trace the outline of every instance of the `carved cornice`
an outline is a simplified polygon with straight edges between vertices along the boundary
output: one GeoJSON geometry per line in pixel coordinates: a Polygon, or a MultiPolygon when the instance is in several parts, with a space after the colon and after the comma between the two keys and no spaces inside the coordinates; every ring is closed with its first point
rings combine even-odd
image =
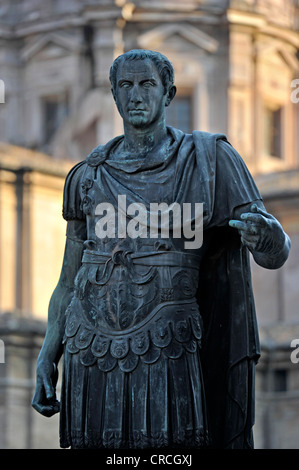
{"type": "Polygon", "coordinates": [[[218,47],[218,42],[217,40],[191,25],[186,23],[176,23],[172,24],[164,24],[150,30],[145,33],[138,36],[137,40],[139,46],[145,48],[149,45],[155,45],[155,47],[159,47],[166,39],[174,35],[178,35],[193,44],[207,52],[212,53],[216,51],[218,47]]]}
{"type": "Polygon", "coordinates": [[[238,27],[249,27],[254,32],[261,35],[261,34],[266,35],[273,38],[278,39],[293,45],[294,47],[299,48],[299,31],[286,27],[270,23],[268,19],[263,15],[256,13],[254,13],[237,10],[227,9],[227,20],[230,25],[238,27]]]}
{"type": "Polygon", "coordinates": [[[34,38],[28,43],[24,47],[21,51],[21,58],[26,61],[32,58],[36,54],[40,51],[45,48],[50,44],[54,44],[67,51],[72,51],[72,52],[80,50],[81,44],[80,38],[69,35],[62,32],[51,32],[34,38]]]}

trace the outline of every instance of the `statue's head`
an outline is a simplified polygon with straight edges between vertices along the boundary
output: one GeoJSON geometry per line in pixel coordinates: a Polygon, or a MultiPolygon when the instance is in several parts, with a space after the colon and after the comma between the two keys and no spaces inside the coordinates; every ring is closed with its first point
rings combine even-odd
{"type": "Polygon", "coordinates": [[[146,127],[157,121],[165,121],[165,107],[169,105],[176,93],[176,88],[174,85],[174,71],[171,63],[165,56],[158,52],[138,49],[129,51],[116,58],[111,67],[110,74],[111,90],[116,104],[124,122],[129,123],[135,127],[146,127]]]}
{"type": "Polygon", "coordinates": [[[110,80],[113,91],[116,87],[116,81],[117,71],[120,63],[124,61],[143,60],[148,59],[152,61],[156,67],[159,74],[164,87],[165,94],[174,83],[174,70],[172,65],[168,58],[162,54],[158,52],[149,50],[139,49],[133,49],[117,57],[114,61],[110,69],[110,80]]]}

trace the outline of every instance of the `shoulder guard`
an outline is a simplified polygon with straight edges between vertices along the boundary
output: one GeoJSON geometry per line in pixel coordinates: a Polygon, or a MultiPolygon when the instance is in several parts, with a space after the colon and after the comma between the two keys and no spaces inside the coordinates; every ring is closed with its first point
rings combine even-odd
{"type": "Polygon", "coordinates": [[[84,220],[85,216],[81,208],[80,186],[80,182],[83,174],[86,167],[86,160],[78,163],[71,169],[66,178],[64,187],[63,202],[63,218],[68,221],[71,220],[84,220]]]}

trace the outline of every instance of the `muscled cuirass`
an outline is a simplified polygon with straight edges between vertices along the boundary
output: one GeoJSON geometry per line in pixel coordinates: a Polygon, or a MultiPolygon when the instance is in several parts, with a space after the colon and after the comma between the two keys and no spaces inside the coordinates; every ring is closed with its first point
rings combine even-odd
{"type": "MultiPolygon", "coordinates": [[[[184,250],[184,238],[173,238],[171,228],[168,238],[160,238],[158,231],[154,238],[150,236],[150,232],[139,234],[132,232],[124,234],[126,226],[133,217],[125,213],[120,214],[120,208],[117,204],[119,194],[127,197],[130,203],[134,198],[133,192],[120,185],[117,194],[112,196],[110,191],[106,189],[105,170],[101,165],[96,167],[88,166],[81,181],[81,192],[82,208],[86,216],[87,233],[81,265],[75,281],[75,294],[68,308],[65,335],[66,348],[71,353],[80,354],[81,363],[87,367],[96,363],[101,370],[107,372],[118,366],[124,373],[134,370],[140,360],[148,364],[155,363],[162,353],[173,359],[180,357],[184,351],[195,352],[201,339],[201,321],[196,300],[201,250],[184,250]]],[[[167,201],[169,179],[158,194],[146,187],[142,193],[142,181],[133,181],[132,187],[139,188],[138,201],[154,202],[163,200],[163,190],[167,201]]],[[[143,206],[148,210],[148,204],[143,206]]]]}

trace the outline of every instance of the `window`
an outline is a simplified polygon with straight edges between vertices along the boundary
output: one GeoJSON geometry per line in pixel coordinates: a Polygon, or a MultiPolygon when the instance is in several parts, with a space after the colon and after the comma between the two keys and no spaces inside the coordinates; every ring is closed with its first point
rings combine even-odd
{"type": "Polygon", "coordinates": [[[192,103],[191,96],[183,96],[177,95],[166,109],[166,121],[167,125],[174,127],[181,130],[186,133],[191,133],[193,129],[192,128],[193,125],[192,120],[192,103]]]}
{"type": "Polygon", "coordinates": [[[43,130],[44,130],[43,141],[44,144],[48,144],[61,124],[68,113],[68,100],[66,94],[61,95],[57,95],[45,97],[42,100],[43,112],[44,120],[43,125],[44,123],[43,130]]]}
{"type": "Polygon", "coordinates": [[[278,108],[274,110],[275,109],[266,108],[265,113],[265,151],[267,155],[278,158],[282,159],[282,144],[281,140],[282,128],[282,108],[278,108]]]}
{"type": "Polygon", "coordinates": [[[287,370],[283,369],[278,369],[274,371],[273,382],[274,380],[273,387],[275,392],[278,392],[287,391],[287,370]]]}
{"type": "Polygon", "coordinates": [[[264,392],[286,392],[288,389],[288,371],[285,369],[273,369],[269,367],[265,369],[258,369],[259,373],[258,377],[260,378],[260,389],[264,392]]]}

